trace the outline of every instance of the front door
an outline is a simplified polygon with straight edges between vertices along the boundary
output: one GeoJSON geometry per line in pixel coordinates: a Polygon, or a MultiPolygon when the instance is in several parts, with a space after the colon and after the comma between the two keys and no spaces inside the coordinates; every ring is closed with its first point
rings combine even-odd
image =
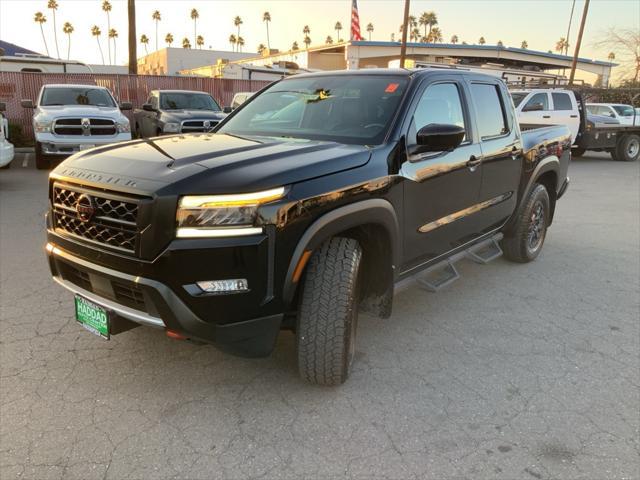
{"type": "Polygon", "coordinates": [[[479,197],[482,170],[480,145],[475,141],[467,105],[467,94],[463,84],[457,79],[444,77],[425,86],[416,104],[407,136],[408,159],[402,166],[400,174],[406,178],[404,185],[404,271],[437,257],[477,236],[471,220],[479,197]],[[411,154],[416,145],[416,131],[429,124],[453,124],[466,128],[466,135],[461,145],[452,151],[411,154]]]}

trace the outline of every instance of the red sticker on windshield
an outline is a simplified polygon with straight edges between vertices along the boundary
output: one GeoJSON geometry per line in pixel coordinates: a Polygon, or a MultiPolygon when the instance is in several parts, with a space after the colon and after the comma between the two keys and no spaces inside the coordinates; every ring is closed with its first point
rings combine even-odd
{"type": "Polygon", "coordinates": [[[396,91],[399,85],[398,83],[392,83],[388,84],[385,90],[386,93],[392,93],[396,91]]]}

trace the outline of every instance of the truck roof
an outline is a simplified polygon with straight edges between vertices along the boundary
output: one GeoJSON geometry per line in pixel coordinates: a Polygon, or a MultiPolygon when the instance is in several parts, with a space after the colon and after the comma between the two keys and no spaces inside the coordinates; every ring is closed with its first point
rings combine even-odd
{"type": "Polygon", "coordinates": [[[157,90],[152,90],[154,91],[162,93],[190,93],[205,94],[210,95],[210,93],[208,92],[191,90],[171,89],[155,89],[157,90]]]}
{"type": "MultiPolygon", "coordinates": [[[[468,75],[495,79],[498,77],[468,70],[463,67],[459,68],[455,66],[451,66],[443,65],[442,67],[432,66],[421,68],[406,69],[398,68],[368,68],[356,70],[341,70],[314,72],[295,75],[288,78],[305,78],[329,76],[363,76],[374,75],[378,76],[382,75],[397,76],[420,76],[444,72],[448,74],[461,75],[468,75]]],[[[287,81],[286,77],[283,81],[287,81]]]]}
{"type": "Polygon", "coordinates": [[[92,84],[47,84],[42,86],[44,87],[43,88],[53,87],[58,88],[79,88],[90,87],[92,88],[108,90],[106,87],[96,85],[92,84]]]}

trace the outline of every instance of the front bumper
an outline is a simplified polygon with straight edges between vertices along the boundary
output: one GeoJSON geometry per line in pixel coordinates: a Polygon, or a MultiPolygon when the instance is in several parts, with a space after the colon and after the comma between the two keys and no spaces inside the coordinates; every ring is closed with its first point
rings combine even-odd
{"type": "Polygon", "coordinates": [[[70,253],[49,242],[46,249],[50,267],[54,280],[69,291],[80,295],[126,319],[144,325],[160,328],[165,328],[182,334],[186,337],[216,344],[223,349],[239,355],[254,357],[267,355],[273,350],[280,328],[283,314],[276,314],[221,324],[200,318],[194,312],[171,288],[162,282],[152,279],[117,271],[88,261],[70,253]]]}
{"type": "Polygon", "coordinates": [[[36,139],[42,146],[42,152],[47,155],[70,155],[85,149],[131,140],[131,133],[120,133],[110,136],[74,136],[70,135],[64,136],[47,133],[40,133],[36,134],[36,139]]]}

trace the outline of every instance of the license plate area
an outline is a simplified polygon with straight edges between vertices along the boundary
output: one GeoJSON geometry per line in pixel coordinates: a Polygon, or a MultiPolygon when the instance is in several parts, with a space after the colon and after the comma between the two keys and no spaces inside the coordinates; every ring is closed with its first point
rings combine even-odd
{"type": "Polygon", "coordinates": [[[89,331],[94,334],[109,341],[110,337],[110,328],[111,312],[79,295],[75,295],[75,313],[76,321],[89,331]]]}

